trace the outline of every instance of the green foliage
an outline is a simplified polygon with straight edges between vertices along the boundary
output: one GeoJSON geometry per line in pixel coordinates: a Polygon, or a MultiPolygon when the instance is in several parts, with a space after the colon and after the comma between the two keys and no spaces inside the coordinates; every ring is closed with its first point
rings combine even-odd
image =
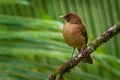
{"type": "MultiPolygon", "coordinates": [[[[69,59],[71,55],[72,49],[72,48],[66,45],[63,39],[61,31],[62,30],[63,22],[62,20],[58,18],[59,15],[63,15],[69,12],[77,12],[80,16],[83,22],[87,29],[89,37],[89,43],[102,33],[109,27],[113,25],[118,21],[120,17],[119,13],[120,7],[119,5],[120,1],[118,0],[1,0],[0,3],[0,80],[46,80],[51,73],[55,68],[63,63],[69,59]]],[[[99,47],[92,55],[94,59],[94,65],[80,63],[80,64],[73,69],[71,73],[67,74],[65,74],[65,80],[118,80],[120,77],[120,58],[119,60],[120,54],[120,49],[119,36],[115,37],[109,42],[103,46],[99,47]]]]}
{"type": "Polygon", "coordinates": [[[4,5],[9,4],[20,4],[25,5],[29,5],[29,2],[26,0],[0,0],[0,4],[6,4],[4,5]]]}

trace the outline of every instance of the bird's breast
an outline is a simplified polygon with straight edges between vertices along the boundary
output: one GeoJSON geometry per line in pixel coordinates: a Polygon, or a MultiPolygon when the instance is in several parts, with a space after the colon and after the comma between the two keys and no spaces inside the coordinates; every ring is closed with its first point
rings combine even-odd
{"type": "Polygon", "coordinates": [[[86,46],[86,42],[85,38],[80,30],[80,28],[78,24],[72,24],[68,23],[64,25],[63,32],[64,39],[66,43],[70,46],[80,48],[83,46],[86,46]]]}

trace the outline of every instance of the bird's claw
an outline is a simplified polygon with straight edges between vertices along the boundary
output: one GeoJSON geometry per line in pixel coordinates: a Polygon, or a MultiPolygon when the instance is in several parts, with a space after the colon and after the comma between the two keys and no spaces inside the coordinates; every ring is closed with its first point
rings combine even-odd
{"type": "Polygon", "coordinates": [[[74,59],[74,58],[71,58],[70,60],[70,64],[72,67],[72,63],[74,59]]]}

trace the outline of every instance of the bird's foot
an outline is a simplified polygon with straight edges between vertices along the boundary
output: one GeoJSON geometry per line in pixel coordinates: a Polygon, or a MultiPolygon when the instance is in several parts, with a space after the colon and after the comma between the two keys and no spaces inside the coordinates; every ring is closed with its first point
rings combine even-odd
{"type": "Polygon", "coordinates": [[[73,56],[70,60],[70,65],[72,66],[74,64],[72,64],[74,60],[73,56]]]}

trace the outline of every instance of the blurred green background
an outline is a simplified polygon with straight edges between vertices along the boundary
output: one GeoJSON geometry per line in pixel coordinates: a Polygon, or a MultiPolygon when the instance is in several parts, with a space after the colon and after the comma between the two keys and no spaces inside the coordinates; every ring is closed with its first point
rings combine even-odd
{"type": "MultiPolygon", "coordinates": [[[[100,35],[110,27],[114,25],[116,22],[120,21],[120,0],[0,0],[0,80],[46,80],[51,73],[56,67],[60,65],[66,61],[70,58],[72,52],[72,48],[70,47],[64,42],[63,37],[61,32],[62,30],[63,25],[65,22],[61,19],[57,16],[64,15],[69,12],[76,12],[81,18],[88,32],[89,39],[89,43],[93,41],[96,37],[100,35]]],[[[108,42],[97,49],[92,55],[92,56],[94,60],[94,64],[90,65],[91,64],[85,64],[81,63],[73,69],[72,68],[72,72],[65,74],[65,80],[116,80],[120,79],[120,44],[119,39],[120,41],[120,35],[117,35],[108,42]]]]}

